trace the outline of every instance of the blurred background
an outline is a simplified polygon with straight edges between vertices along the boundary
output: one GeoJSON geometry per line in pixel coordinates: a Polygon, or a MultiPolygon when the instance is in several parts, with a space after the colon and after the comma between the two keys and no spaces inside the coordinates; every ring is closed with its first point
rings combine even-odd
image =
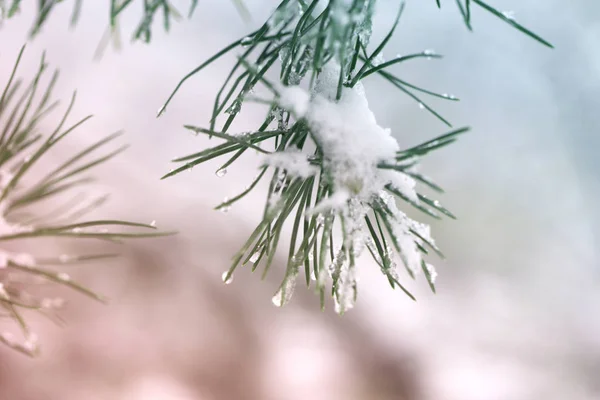
{"type": "MultiPolygon", "coordinates": [[[[220,276],[255,224],[266,191],[258,191],[225,214],[212,209],[225,197],[238,193],[257,172],[258,159],[246,157],[220,179],[213,173],[219,164],[206,164],[162,182],[158,179],[171,168],[170,159],[204,148],[209,140],[186,133],[182,124],[206,125],[214,96],[235,54],[227,57],[187,82],[160,120],[154,116],[180,78],[207,58],[263,21],[276,6],[276,1],[245,0],[254,20],[245,24],[230,1],[201,0],[193,18],[176,23],[167,35],[157,21],[151,45],[128,42],[140,17],[141,5],[133,5],[121,20],[122,44],[120,50],[109,46],[100,60],[94,60],[94,52],[108,26],[108,1],[84,2],[78,27],[69,30],[70,3],[59,6],[39,36],[27,46],[21,74],[35,70],[42,52],[61,73],[56,95],[66,101],[77,88],[76,116],[96,115],[66,147],[62,156],[115,130],[124,129],[130,150],[96,171],[101,183],[94,190],[111,193],[111,201],[97,215],[148,222],[155,220],[161,230],[179,229],[179,236],[128,243],[118,249],[124,254],[119,261],[74,268],[73,275],[113,300],[105,307],[69,292],[64,328],[36,320],[43,353],[34,360],[0,347],[0,399],[118,399],[139,400],[287,399],[502,400],[556,399],[591,400],[600,398],[600,261],[598,256],[600,169],[597,162],[600,149],[600,3],[594,0],[558,1],[489,0],[497,9],[514,11],[515,19],[556,45],[552,51],[477,8],[473,13],[474,33],[467,32],[453,1],[437,10],[434,1],[410,2],[385,56],[433,49],[445,56],[441,61],[418,61],[397,67],[395,73],[409,82],[460,97],[461,102],[429,102],[456,126],[470,125],[474,129],[459,142],[426,159],[422,168],[447,190],[441,200],[459,219],[432,224],[433,233],[448,259],[434,262],[439,271],[437,296],[430,292],[424,279],[407,283],[417,296],[417,303],[391,288],[368,257],[359,262],[359,300],[355,309],[342,317],[318,310],[318,297],[299,284],[291,304],[281,310],[270,303],[282,275],[281,261],[265,281],[241,268],[230,285],[224,285],[220,276]]],[[[443,133],[447,128],[405,96],[374,77],[366,80],[367,94],[380,125],[391,128],[403,147],[443,133]]],[[[0,27],[0,82],[5,82],[35,16],[31,1],[20,15],[0,27]]],[[[386,34],[399,2],[380,0],[373,41],[386,34]]],[[[263,118],[263,112],[242,114],[242,126],[263,118]]],[[[61,241],[57,253],[83,250],[61,241]]],[[[103,245],[88,243],[85,249],[99,250],[103,245]]],[[[187,12],[188,1],[173,2],[187,12]]]]}

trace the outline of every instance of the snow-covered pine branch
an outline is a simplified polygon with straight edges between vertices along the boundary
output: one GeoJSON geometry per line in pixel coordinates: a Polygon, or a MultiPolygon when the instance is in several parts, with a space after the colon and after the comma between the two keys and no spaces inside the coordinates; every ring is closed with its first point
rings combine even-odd
{"type": "MultiPolygon", "coordinates": [[[[370,44],[376,0],[282,0],[275,11],[260,28],[229,45],[184,77],[159,111],[159,115],[165,112],[175,93],[186,80],[231,51],[239,50],[238,60],[217,94],[208,129],[187,124],[188,129],[224,140],[222,144],[176,160],[184,164],[166,175],[171,176],[206,161],[226,155],[231,157],[217,170],[220,175],[250,148],[265,155],[258,177],[240,194],[224,201],[218,208],[225,210],[253,190],[269,171],[273,172],[265,205],[264,218],[237,255],[223,280],[230,281],[234,270],[242,264],[264,265],[264,274],[268,271],[281,238],[282,228],[288,220],[293,220],[286,277],[273,300],[281,306],[289,300],[299,271],[304,266],[306,284],[316,278],[323,303],[326,275],[331,277],[336,308],[340,313],[351,307],[356,297],[355,270],[357,257],[367,248],[392,286],[404,289],[396,265],[403,265],[411,277],[423,270],[433,290],[436,272],[422,257],[430,252],[440,253],[426,225],[412,220],[402,210],[407,204],[435,218],[453,215],[436,200],[432,200],[418,190],[421,183],[440,193],[440,187],[417,171],[417,162],[430,152],[454,142],[467,128],[457,129],[411,148],[403,149],[387,129],[380,127],[369,107],[362,80],[370,76],[385,80],[449,127],[451,123],[427,103],[427,96],[458,102],[456,97],[417,86],[393,74],[389,68],[401,63],[442,57],[431,50],[386,59],[383,54],[404,10],[404,2],[400,2],[396,19],[382,41],[376,45],[370,44]],[[241,136],[228,132],[246,102],[254,100],[261,88],[267,88],[270,108],[260,127],[241,136]],[[279,68],[278,82],[272,82],[270,71],[279,68]],[[220,128],[216,126],[224,115],[225,120],[220,128]]],[[[500,11],[482,0],[465,0],[455,2],[466,26],[471,29],[472,7],[484,10],[546,46],[552,45],[517,22],[512,13],[500,11]]],[[[168,1],[143,2],[143,17],[133,36],[149,43],[155,14],[162,11],[165,30],[179,13],[168,1]]],[[[120,14],[136,1],[110,1],[109,36],[116,33],[120,14]]],[[[39,7],[32,34],[38,33],[58,2],[48,2],[39,7]]],[[[9,18],[18,13],[20,1],[0,2],[1,18],[9,18]]],[[[74,1],[73,21],[77,20],[81,1],[74,1]]],[[[243,15],[246,11],[241,0],[233,0],[243,15]]],[[[190,15],[199,2],[191,1],[190,15]]],[[[432,4],[441,7],[441,2],[432,0],[432,4]]]]}
{"type": "MultiPolygon", "coordinates": [[[[375,1],[332,1],[319,8],[316,1],[309,5],[285,0],[261,29],[237,42],[242,50],[239,60],[217,97],[210,129],[189,127],[199,132],[225,139],[225,143],[181,159],[186,164],[166,175],[172,175],[215,157],[231,153],[236,158],[250,148],[264,152],[262,172],[249,189],[253,189],[269,167],[273,172],[262,221],[237,255],[231,268],[222,278],[228,282],[237,266],[252,263],[255,270],[261,263],[268,272],[279,244],[283,224],[293,219],[293,233],[289,243],[289,256],[284,279],[272,302],[280,307],[290,301],[299,273],[303,269],[307,286],[314,279],[323,304],[327,285],[332,284],[336,311],[342,313],[353,307],[357,295],[356,260],[367,248],[393,287],[399,287],[412,297],[400,282],[402,278],[397,266],[403,266],[413,278],[423,269],[432,289],[437,272],[422,258],[429,250],[439,252],[426,226],[409,218],[395,203],[400,198],[436,217],[442,206],[417,193],[416,180],[430,182],[416,172],[416,160],[429,151],[449,143],[466,129],[456,130],[436,144],[428,143],[404,153],[389,130],[379,126],[369,105],[361,79],[371,74],[390,74],[373,62],[381,53],[399,21],[403,4],[388,35],[372,54],[368,52],[375,1]],[[269,111],[261,127],[254,132],[238,135],[227,133],[232,121],[241,110],[245,101],[251,101],[259,87],[265,87],[272,95],[269,111]],[[280,65],[280,82],[272,83],[266,73],[277,61],[280,65]],[[215,129],[217,117],[223,112],[228,116],[221,131],[215,129]],[[234,96],[233,91],[240,86],[239,94],[234,96]]],[[[422,52],[400,60],[437,57],[432,52],[422,52]]],[[[227,208],[250,191],[246,191],[218,207],[227,208]]]]}
{"type": "MultiPolygon", "coordinates": [[[[172,176],[203,162],[227,155],[231,157],[217,171],[224,171],[250,148],[264,155],[259,175],[243,192],[219,205],[218,209],[226,210],[254,189],[268,171],[272,171],[263,219],[237,254],[231,267],[222,277],[228,283],[238,265],[252,264],[252,271],[263,265],[265,275],[271,266],[282,235],[282,226],[289,221],[292,225],[285,278],[272,300],[275,305],[282,306],[289,301],[302,269],[307,286],[315,279],[323,308],[327,283],[331,282],[336,311],[342,313],[352,307],[356,298],[356,278],[357,258],[367,249],[393,287],[400,287],[409,297],[414,298],[401,283],[400,265],[413,278],[422,270],[433,291],[437,272],[424,258],[430,251],[441,255],[426,225],[409,218],[402,209],[409,205],[434,218],[453,215],[436,200],[431,199],[419,191],[418,185],[425,185],[438,192],[440,187],[418,172],[417,163],[428,153],[454,142],[467,128],[456,129],[416,146],[403,149],[386,128],[380,127],[369,105],[362,80],[372,75],[383,79],[417,102],[419,106],[450,127],[449,122],[425,101],[425,95],[456,102],[455,96],[435,92],[412,84],[390,72],[390,67],[400,63],[439,58],[439,54],[429,50],[385,60],[383,55],[406,6],[401,2],[394,22],[382,41],[376,45],[370,44],[376,0],[337,0],[321,1],[283,0],[275,11],[259,29],[229,45],[184,77],[159,111],[159,116],[166,111],[176,92],[186,80],[231,51],[239,50],[238,58],[217,94],[208,129],[189,125],[187,129],[225,140],[221,144],[175,160],[184,164],[164,176],[172,176]],[[228,132],[246,102],[254,100],[269,104],[270,108],[262,124],[255,130],[237,135],[228,132]],[[273,82],[269,71],[279,69],[278,82],[273,82]],[[217,128],[221,116],[225,119],[221,128],[217,128]],[[268,94],[258,95],[260,89],[266,89],[268,94]]],[[[479,0],[457,2],[467,28],[471,29],[471,7],[476,6],[490,12],[543,44],[551,45],[501,12],[479,0]]]]}
{"type": "Polygon", "coordinates": [[[60,285],[81,293],[93,299],[102,301],[103,297],[72,279],[68,271],[68,266],[85,262],[104,261],[116,254],[64,254],[44,256],[38,243],[45,238],[80,239],[97,239],[110,241],[165,235],[152,225],[116,220],[81,220],[89,213],[102,205],[106,197],[90,198],[74,191],[91,182],[88,172],[119,154],[124,148],[106,152],[105,147],[120,136],[120,132],[110,135],[73,154],[57,166],[46,170],[42,174],[30,172],[46,159],[46,155],[84,123],[89,116],[69,126],[68,118],[75,100],[73,96],[59,124],[48,133],[44,127],[48,114],[60,104],[52,98],[58,75],[56,71],[44,86],[48,66],[43,56],[37,72],[23,90],[18,71],[24,51],[23,46],[6,85],[0,86],[0,144],[0,315],[14,322],[12,329],[3,327],[0,333],[0,342],[27,355],[35,355],[39,352],[38,337],[30,327],[28,313],[39,313],[55,321],[65,302],[61,297],[48,297],[47,285],[60,285]],[[13,244],[27,239],[18,252],[13,244]],[[128,232],[119,228],[130,228],[128,232]]]}

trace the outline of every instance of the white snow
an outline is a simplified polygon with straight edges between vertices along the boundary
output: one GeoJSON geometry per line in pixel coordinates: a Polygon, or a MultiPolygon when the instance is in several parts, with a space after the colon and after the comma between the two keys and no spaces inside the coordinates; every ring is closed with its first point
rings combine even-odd
{"type": "Polygon", "coordinates": [[[353,308],[354,306],[356,294],[356,281],[355,266],[345,262],[345,254],[344,257],[335,263],[337,268],[338,280],[335,292],[334,301],[334,308],[337,313],[343,313],[353,308]]]}
{"type": "Polygon", "coordinates": [[[301,118],[305,116],[308,111],[310,103],[310,95],[303,89],[297,86],[280,87],[278,103],[281,107],[289,111],[297,118],[301,118]]]}
{"type": "Polygon", "coordinates": [[[378,66],[386,62],[385,58],[382,53],[379,53],[372,61],[372,65],[374,66],[378,66]]]}
{"type": "Polygon", "coordinates": [[[312,176],[319,172],[318,166],[311,165],[307,158],[307,155],[303,153],[298,149],[287,149],[286,151],[276,152],[265,156],[264,163],[273,167],[283,169],[291,176],[295,176],[305,178],[312,176]]]}
{"type": "MultiPolygon", "coordinates": [[[[414,221],[397,208],[394,197],[386,192],[386,186],[391,186],[411,200],[418,203],[414,179],[400,171],[379,168],[381,164],[394,165],[396,154],[401,148],[389,129],[381,127],[369,107],[364,88],[360,82],[352,88],[343,88],[340,99],[336,100],[340,66],[334,61],[330,61],[319,76],[312,92],[308,92],[298,86],[279,87],[277,99],[279,106],[291,112],[295,118],[304,120],[310,129],[312,139],[317,143],[322,155],[322,164],[325,174],[331,181],[333,192],[305,214],[310,215],[336,211],[344,221],[344,244],[347,249],[352,249],[354,257],[358,257],[370,235],[363,224],[364,218],[374,201],[379,200],[385,204],[390,214],[387,218],[403,263],[411,275],[417,275],[421,270],[422,257],[418,245],[425,246],[411,231],[416,232],[433,245],[428,226],[414,221]]],[[[337,312],[342,312],[352,307],[356,282],[355,274],[347,256],[341,252],[333,262],[328,275],[336,271],[340,276],[335,295],[337,312]]],[[[306,177],[316,174],[317,170],[298,149],[269,155],[266,159],[268,164],[284,169],[291,175],[306,177]]],[[[285,302],[279,291],[274,300],[278,306],[285,302]]],[[[428,267],[431,280],[435,280],[436,272],[428,267]]],[[[321,273],[318,280],[322,286],[324,277],[321,273]]],[[[391,266],[397,264],[391,260],[391,266]]]]}
{"type": "Polygon", "coordinates": [[[349,192],[342,188],[331,195],[327,197],[314,207],[306,211],[306,215],[309,216],[316,214],[320,214],[324,213],[328,211],[341,211],[345,207],[347,203],[350,198],[349,192]]]}
{"type": "Polygon", "coordinates": [[[378,125],[374,115],[370,109],[363,86],[359,83],[352,89],[345,88],[339,101],[335,101],[339,68],[330,62],[318,79],[312,99],[308,93],[298,86],[282,89],[279,101],[281,106],[293,112],[298,116],[305,119],[311,130],[314,139],[322,150],[324,158],[323,165],[332,178],[335,192],[344,190],[363,201],[368,201],[388,184],[391,184],[409,198],[416,199],[414,188],[415,183],[413,179],[402,173],[390,170],[383,170],[377,167],[382,161],[393,165],[395,155],[400,147],[389,130],[378,125]]]}
{"type": "Polygon", "coordinates": [[[429,275],[429,280],[431,284],[435,284],[438,274],[434,266],[428,263],[425,264],[427,272],[429,275]]]}
{"type": "Polygon", "coordinates": [[[16,263],[17,264],[22,265],[28,267],[34,267],[37,263],[35,259],[31,254],[27,253],[19,253],[11,256],[10,259],[16,263]]]}
{"type": "Polygon", "coordinates": [[[63,282],[68,282],[71,280],[70,275],[64,272],[61,272],[56,275],[57,279],[63,282]]]}
{"type": "Polygon", "coordinates": [[[10,297],[4,286],[4,284],[0,282],[0,299],[7,300],[10,298],[10,297]]]}

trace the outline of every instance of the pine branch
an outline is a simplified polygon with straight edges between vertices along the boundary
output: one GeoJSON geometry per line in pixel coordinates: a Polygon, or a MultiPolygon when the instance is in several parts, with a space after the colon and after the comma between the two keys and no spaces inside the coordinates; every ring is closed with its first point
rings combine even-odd
{"type": "Polygon", "coordinates": [[[65,203],[64,198],[93,181],[87,174],[122,151],[123,147],[108,152],[104,147],[120,136],[120,133],[113,134],[80,151],[36,181],[31,175],[31,170],[64,139],[77,130],[89,117],[83,119],[70,126],[65,127],[75,100],[74,95],[57,127],[50,134],[40,134],[42,120],[60,103],[52,101],[52,90],[58,78],[57,70],[43,91],[43,82],[48,67],[43,56],[36,74],[23,91],[22,82],[16,75],[24,52],[23,46],[0,99],[0,306],[19,326],[24,338],[19,340],[9,332],[0,334],[0,342],[26,354],[34,355],[38,353],[37,337],[31,331],[22,311],[31,310],[43,314],[55,314],[64,301],[39,296],[38,285],[52,283],[68,287],[96,300],[104,301],[104,297],[72,279],[61,267],[75,263],[106,260],[114,254],[96,254],[64,255],[48,258],[38,257],[34,240],[32,249],[25,253],[14,253],[5,249],[9,241],[45,238],[93,239],[118,242],[124,239],[163,236],[171,233],[158,231],[154,225],[116,220],[100,220],[78,221],[81,217],[102,204],[106,198],[87,200],[80,197],[65,203]],[[61,207],[52,209],[47,215],[40,215],[39,207],[49,208],[53,203],[62,203],[61,207]]]}
{"type": "MultiPolygon", "coordinates": [[[[377,125],[364,94],[363,81],[370,77],[382,78],[448,127],[452,124],[429,104],[429,98],[458,101],[457,97],[424,88],[394,74],[389,69],[401,63],[442,58],[431,50],[384,60],[383,54],[401,21],[405,5],[399,1],[396,18],[381,42],[373,46],[370,42],[375,0],[282,0],[273,14],[259,29],[235,41],[194,69],[179,82],[157,114],[163,114],[179,89],[186,81],[234,50],[239,53],[237,59],[216,95],[208,127],[186,124],[186,129],[223,142],[173,161],[181,164],[162,178],[167,178],[210,160],[227,157],[216,173],[220,177],[249,150],[263,154],[264,158],[257,177],[238,195],[215,207],[224,212],[251,192],[271,172],[262,220],[236,255],[231,267],[222,277],[228,283],[240,265],[251,264],[253,272],[262,264],[266,275],[272,264],[286,223],[292,224],[285,278],[272,301],[280,307],[288,302],[302,268],[308,287],[314,279],[323,307],[327,280],[331,281],[331,295],[340,314],[353,307],[357,294],[355,271],[357,259],[366,248],[393,288],[397,287],[414,300],[413,295],[402,285],[397,266],[402,265],[411,278],[423,272],[433,292],[437,273],[425,260],[431,252],[443,257],[430,235],[428,226],[408,218],[397,205],[412,206],[431,218],[456,217],[449,210],[420,191],[421,184],[441,194],[442,188],[417,170],[423,157],[456,141],[468,128],[455,129],[411,148],[401,149],[387,131],[377,125]],[[248,101],[268,105],[268,111],[261,125],[240,135],[228,131],[248,101]],[[278,69],[277,82],[269,72],[278,69]]],[[[8,211],[19,210],[88,181],[82,173],[117,154],[119,150],[94,159],[77,168],[71,166],[101,145],[112,140],[111,136],[76,155],[39,183],[12,200],[8,211]]],[[[472,8],[482,9],[546,46],[553,47],[550,43],[516,21],[511,12],[502,12],[481,0],[455,0],[467,29],[473,30],[472,8]]],[[[133,34],[135,40],[150,41],[155,13],[162,11],[164,29],[169,30],[171,20],[180,14],[165,0],[144,0],[142,19],[133,34]]],[[[117,31],[119,13],[132,4],[132,0],[111,0],[109,36],[117,31]]],[[[58,1],[39,1],[38,15],[32,33],[37,34],[58,1]]],[[[37,235],[74,236],[69,224],[42,228],[37,235]]],[[[33,163],[47,150],[44,146],[59,140],[70,130],[62,131],[62,125],[34,154],[33,163]]],[[[128,234],[101,235],[97,232],[77,232],[77,236],[118,240],[128,234]]],[[[0,1],[0,10],[10,18],[18,9],[20,1],[14,0],[9,7],[0,1]]],[[[6,187],[12,191],[28,167],[28,160],[6,187]]],[[[21,151],[42,139],[32,135],[15,149],[21,151]]],[[[0,237],[5,240],[36,236],[26,231],[0,237]]],[[[22,118],[10,115],[8,126],[22,124],[22,118]]],[[[77,20],[82,1],[76,1],[73,22],[77,20]]],[[[240,1],[233,0],[241,14],[248,13],[240,1]]],[[[26,96],[16,100],[19,105],[31,106],[26,96]]],[[[1,102],[15,95],[12,90],[3,94],[1,102]]],[[[5,129],[1,138],[12,138],[15,134],[5,129]]],[[[196,9],[197,1],[192,1],[189,15],[196,9]]],[[[6,188],[0,198],[7,197],[6,188]]]]}
{"type": "MultiPolygon", "coordinates": [[[[323,308],[328,277],[337,312],[343,313],[354,305],[357,293],[355,274],[356,259],[366,248],[393,288],[398,287],[414,301],[414,297],[403,284],[396,265],[403,265],[409,276],[414,278],[421,270],[434,292],[437,272],[425,259],[431,252],[443,257],[430,235],[428,226],[410,219],[397,206],[404,203],[433,218],[456,217],[437,201],[418,191],[415,185],[420,183],[438,192],[443,191],[437,184],[417,171],[418,162],[431,152],[455,142],[468,128],[456,129],[410,148],[394,150],[395,142],[386,137],[369,110],[359,107],[348,112],[345,108],[366,103],[362,87],[363,79],[377,75],[412,99],[446,125],[451,126],[450,122],[423,100],[422,95],[457,102],[456,97],[420,87],[396,76],[388,69],[398,64],[442,57],[431,50],[384,60],[382,55],[399,24],[405,7],[402,1],[395,19],[384,39],[371,50],[370,40],[375,0],[331,1],[306,1],[283,0],[268,20],[257,30],[235,41],[193,70],[181,80],[159,111],[159,116],[164,113],[180,87],[189,79],[230,52],[239,51],[238,58],[216,95],[208,128],[186,125],[187,129],[222,140],[217,145],[173,161],[184,164],[168,173],[164,179],[216,158],[229,157],[217,170],[217,175],[224,176],[226,169],[250,149],[266,154],[259,175],[239,195],[225,200],[215,208],[225,211],[252,191],[272,171],[262,220],[236,255],[229,270],[223,274],[224,283],[230,282],[237,267],[252,264],[253,271],[263,266],[263,278],[272,265],[286,223],[292,224],[285,277],[273,299],[274,305],[283,306],[289,301],[302,268],[307,286],[314,280],[323,308]],[[264,104],[270,108],[259,127],[243,134],[229,134],[230,127],[248,100],[264,104]],[[365,113],[367,124],[361,136],[353,132],[352,125],[364,122],[353,118],[352,112],[365,113]],[[368,159],[369,140],[388,143],[368,159]],[[279,69],[278,82],[273,82],[266,74],[273,69],[279,69]],[[362,141],[366,147],[353,149],[347,142],[362,141]],[[342,138],[335,149],[332,128],[342,138]],[[341,149],[350,151],[350,157],[340,156],[341,149]],[[329,115],[322,113],[322,109],[331,110],[329,115]]],[[[475,5],[493,14],[529,36],[550,47],[548,42],[514,21],[512,17],[478,0],[456,1],[467,27],[471,29],[471,7],[475,5]]]]}
{"type": "MultiPolygon", "coordinates": [[[[164,31],[169,32],[173,20],[181,20],[181,12],[174,7],[169,0],[145,0],[141,1],[127,0],[110,0],[109,21],[109,35],[118,35],[118,22],[120,15],[134,4],[142,4],[142,17],[132,35],[132,40],[141,40],[146,43],[150,43],[152,36],[152,28],[157,14],[162,14],[162,23],[164,31]]],[[[52,13],[58,6],[67,2],[63,0],[38,0],[36,14],[30,33],[31,38],[38,36],[52,13]]],[[[22,0],[0,0],[0,24],[4,18],[9,19],[21,12],[22,0]]],[[[70,22],[71,26],[75,26],[78,22],[83,4],[83,0],[72,0],[73,7],[70,22]]],[[[246,20],[250,18],[249,13],[242,0],[232,0],[240,15],[246,20]]],[[[198,0],[190,0],[190,6],[187,13],[188,18],[192,16],[198,5],[198,0]]]]}

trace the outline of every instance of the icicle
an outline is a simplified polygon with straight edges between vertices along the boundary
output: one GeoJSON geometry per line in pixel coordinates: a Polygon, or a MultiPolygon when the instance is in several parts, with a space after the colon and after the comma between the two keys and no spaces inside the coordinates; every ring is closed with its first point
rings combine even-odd
{"type": "Polygon", "coordinates": [[[335,309],[336,313],[341,314],[353,308],[355,304],[356,294],[356,285],[355,266],[348,263],[343,263],[338,273],[338,278],[334,297],[335,303],[335,309]]]}
{"type": "Polygon", "coordinates": [[[297,275],[297,269],[296,272],[289,274],[284,280],[284,281],[278,290],[272,298],[272,303],[277,307],[282,307],[290,302],[293,293],[295,288],[297,275]]]}

